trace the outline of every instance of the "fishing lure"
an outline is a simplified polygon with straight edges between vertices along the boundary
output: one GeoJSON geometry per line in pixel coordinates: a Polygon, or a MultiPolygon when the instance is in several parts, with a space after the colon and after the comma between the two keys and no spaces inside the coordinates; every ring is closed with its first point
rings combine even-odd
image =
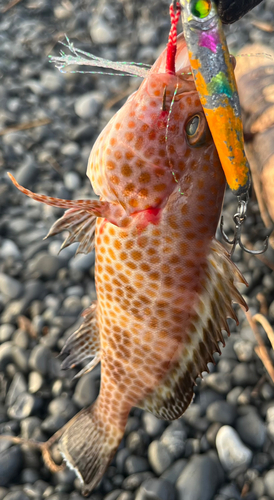
{"type": "Polygon", "coordinates": [[[181,0],[184,33],[188,48],[189,57],[195,83],[213,139],[215,143],[228,185],[236,196],[246,195],[250,186],[250,168],[244,150],[243,126],[242,125],[240,105],[232,62],[231,62],[221,22],[218,15],[217,8],[213,0],[181,0]]]}

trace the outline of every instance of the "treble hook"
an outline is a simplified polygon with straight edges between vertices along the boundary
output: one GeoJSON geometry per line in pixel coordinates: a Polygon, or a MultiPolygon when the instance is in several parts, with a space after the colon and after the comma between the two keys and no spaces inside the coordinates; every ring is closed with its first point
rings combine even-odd
{"type": "Polygon", "coordinates": [[[246,213],[248,201],[248,195],[246,200],[240,198],[238,196],[238,213],[234,214],[233,218],[235,225],[234,235],[232,239],[229,239],[224,231],[223,226],[224,223],[223,216],[221,217],[220,228],[222,236],[226,242],[232,246],[230,253],[231,258],[233,254],[237,245],[238,244],[242,250],[250,254],[254,255],[258,255],[263,253],[267,250],[268,246],[268,241],[269,237],[267,236],[265,240],[264,245],[262,250],[251,250],[245,247],[241,240],[242,226],[246,218],[246,213]]]}

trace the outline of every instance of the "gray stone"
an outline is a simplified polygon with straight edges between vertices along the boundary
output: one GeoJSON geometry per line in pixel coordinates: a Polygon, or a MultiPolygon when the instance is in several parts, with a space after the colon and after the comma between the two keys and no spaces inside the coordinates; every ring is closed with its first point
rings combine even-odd
{"type": "Polygon", "coordinates": [[[220,488],[219,493],[221,495],[226,499],[240,500],[242,499],[241,494],[238,489],[236,485],[234,483],[230,483],[220,488]]]}
{"type": "Polygon", "coordinates": [[[15,330],[15,327],[12,325],[7,323],[5,324],[0,325],[0,345],[5,343],[5,342],[10,340],[15,330]]]}
{"type": "Polygon", "coordinates": [[[225,424],[232,425],[236,417],[236,407],[225,401],[214,401],[208,408],[206,412],[206,415],[209,421],[214,422],[220,422],[221,424],[225,424]]]}
{"type": "MultiPolygon", "coordinates": [[[[71,158],[76,158],[79,156],[80,150],[79,145],[75,142],[72,141],[68,143],[63,145],[61,149],[61,153],[66,156],[73,157],[71,158]]],[[[68,172],[66,173],[65,174],[64,179],[65,179],[69,172],[68,172]]],[[[76,176],[79,180],[79,177],[77,173],[76,176]]],[[[71,189],[67,186],[65,181],[65,185],[69,189],[71,189]]],[[[74,174],[76,172],[70,172],[70,173],[74,174]]],[[[73,187],[76,189],[77,187],[78,186],[73,187]]]]}
{"type": "Polygon", "coordinates": [[[53,92],[58,91],[62,89],[64,85],[64,78],[60,72],[51,70],[46,70],[42,71],[40,79],[42,86],[48,90],[53,92]]]}
{"type": "Polygon", "coordinates": [[[231,380],[231,376],[229,375],[224,375],[223,373],[219,373],[215,372],[216,373],[211,373],[206,376],[205,378],[205,382],[207,386],[213,389],[218,393],[222,394],[226,394],[230,391],[232,387],[231,380]]]}
{"type": "Polygon", "coordinates": [[[93,16],[92,20],[90,24],[90,34],[91,38],[95,44],[112,44],[116,42],[118,37],[117,35],[117,31],[112,29],[108,23],[101,17],[97,16],[93,16]]]}
{"type": "Polygon", "coordinates": [[[14,241],[7,239],[6,239],[2,242],[0,250],[0,256],[4,259],[6,259],[12,257],[15,259],[20,259],[21,257],[21,253],[14,241]]]}
{"type": "Polygon", "coordinates": [[[269,498],[274,499],[274,469],[270,469],[265,475],[264,480],[266,491],[266,493],[271,497],[269,498]]]}
{"type": "Polygon", "coordinates": [[[31,416],[26,418],[22,420],[20,424],[22,437],[25,439],[30,439],[33,437],[33,433],[38,429],[40,428],[42,420],[35,416],[31,416]]]}
{"type": "Polygon", "coordinates": [[[22,468],[23,463],[22,458],[22,454],[21,450],[19,446],[13,446],[5,450],[0,453],[0,486],[5,486],[9,484],[12,480],[17,478],[22,468]]]}
{"type": "Polygon", "coordinates": [[[86,255],[82,254],[77,254],[74,258],[69,261],[69,268],[73,270],[82,271],[87,271],[91,269],[91,268],[94,264],[95,260],[95,256],[94,251],[86,255]]]}
{"type": "Polygon", "coordinates": [[[143,429],[139,429],[139,430],[132,432],[127,436],[126,443],[127,448],[131,451],[131,453],[139,455],[143,455],[147,449],[147,444],[148,446],[149,439],[147,435],[144,431],[143,429]]]}
{"type": "Polygon", "coordinates": [[[148,452],[148,457],[150,465],[152,469],[156,474],[160,475],[171,465],[172,461],[172,457],[167,447],[161,442],[155,440],[149,445],[148,452]]]}
{"type": "Polygon", "coordinates": [[[150,472],[143,472],[139,473],[133,474],[125,478],[122,484],[122,488],[126,490],[134,491],[135,490],[145,481],[153,477],[153,474],[150,472]]]}
{"type": "Polygon", "coordinates": [[[177,459],[183,455],[185,448],[185,442],[187,437],[187,433],[185,429],[184,425],[182,421],[175,421],[170,424],[163,433],[161,437],[161,441],[167,448],[170,454],[173,459],[177,459]]]}
{"type": "Polygon", "coordinates": [[[125,464],[125,471],[127,475],[133,474],[135,473],[144,472],[148,470],[149,468],[149,464],[146,458],[132,455],[131,455],[126,459],[125,464]]]}
{"type": "MultiPolygon", "coordinates": [[[[39,169],[35,161],[33,156],[29,154],[30,155],[26,155],[24,160],[20,165],[16,172],[15,176],[18,183],[24,186],[28,186],[30,187],[35,180],[39,174],[39,169]]],[[[20,229],[20,227],[17,228],[21,231],[24,231],[24,226],[23,223],[20,229]]],[[[29,222],[31,221],[26,221],[29,222]]]]}
{"type": "Polygon", "coordinates": [[[13,347],[11,342],[5,342],[1,345],[0,346],[0,371],[4,371],[6,367],[13,359],[13,351],[12,347],[13,347]]]}
{"type": "Polygon", "coordinates": [[[26,392],[24,392],[19,395],[14,403],[9,407],[8,412],[9,417],[13,419],[20,420],[29,416],[30,416],[35,406],[35,399],[33,396],[26,392]]]}
{"type": "Polygon", "coordinates": [[[253,455],[251,450],[244,445],[236,431],[231,427],[225,424],[218,432],[216,438],[216,446],[219,458],[225,470],[231,471],[239,467],[246,469],[250,463],[253,455]]]}
{"type": "Polygon", "coordinates": [[[55,398],[51,401],[48,407],[48,410],[51,415],[59,415],[64,417],[68,419],[72,418],[76,413],[77,409],[72,401],[70,401],[68,397],[64,396],[63,396],[55,398]]]}
{"type": "Polygon", "coordinates": [[[29,360],[29,367],[33,370],[38,372],[42,375],[46,375],[48,373],[50,360],[51,358],[51,352],[46,346],[39,344],[33,348],[29,360]]]}
{"type": "Polygon", "coordinates": [[[18,490],[16,491],[12,491],[8,493],[5,497],[5,500],[29,500],[29,498],[22,490],[18,490]]]}
{"type": "Polygon", "coordinates": [[[117,498],[121,495],[119,494],[123,493],[123,490],[119,489],[116,489],[107,494],[104,498],[104,500],[117,500],[117,498]]]}
{"type": "Polygon", "coordinates": [[[28,349],[29,343],[29,336],[26,331],[18,329],[14,332],[13,339],[12,339],[14,344],[23,349],[28,349]]]}
{"type": "Polygon", "coordinates": [[[94,115],[95,117],[102,106],[104,100],[104,96],[101,92],[95,91],[91,91],[77,98],[75,102],[75,111],[78,116],[85,119],[92,118],[94,115]]]}
{"type": "Polygon", "coordinates": [[[20,394],[26,392],[27,390],[27,385],[26,381],[24,377],[21,373],[16,373],[13,378],[12,382],[9,388],[6,398],[6,405],[9,406],[13,405],[20,394]]]}
{"type": "Polygon", "coordinates": [[[28,373],[29,369],[29,351],[27,351],[17,346],[13,346],[12,353],[14,363],[15,363],[20,370],[24,373],[28,373]]]}
{"type": "Polygon", "coordinates": [[[29,272],[37,278],[43,278],[50,279],[55,278],[60,267],[60,261],[57,256],[50,255],[45,252],[39,252],[29,264],[29,272]]]}
{"type": "Polygon", "coordinates": [[[79,189],[81,185],[81,180],[79,175],[75,172],[67,172],[64,176],[64,183],[66,188],[73,191],[79,189]]]}
{"type": "Polygon", "coordinates": [[[32,371],[29,375],[28,389],[30,393],[34,394],[40,390],[42,388],[43,384],[43,377],[40,373],[36,371],[32,371]]]}
{"type": "Polygon", "coordinates": [[[234,349],[239,360],[239,361],[248,362],[252,360],[254,356],[254,345],[246,340],[239,340],[234,343],[234,349]]]}
{"type": "Polygon", "coordinates": [[[41,427],[42,430],[50,434],[53,434],[62,427],[66,424],[69,419],[69,418],[62,415],[50,415],[42,422],[41,427]]]}
{"type": "Polygon", "coordinates": [[[188,463],[186,459],[179,459],[174,463],[166,470],[164,472],[161,476],[161,478],[165,479],[165,480],[170,482],[175,485],[182,472],[188,463]]]}
{"type": "Polygon", "coordinates": [[[238,399],[240,395],[243,391],[244,390],[243,387],[239,386],[238,387],[234,387],[227,395],[227,398],[226,398],[229,403],[233,405],[237,405],[238,401],[238,399]]]}
{"type": "Polygon", "coordinates": [[[78,315],[81,311],[83,309],[81,301],[81,298],[77,296],[69,296],[68,298],[67,296],[63,303],[63,306],[66,311],[70,312],[71,315],[76,314],[74,315],[78,315]]]}
{"type": "Polygon", "coordinates": [[[178,500],[212,500],[213,497],[217,489],[223,478],[221,468],[218,460],[213,453],[208,453],[203,455],[198,455],[191,458],[177,481],[176,485],[178,500]]]}
{"type": "Polygon", "coordinates": [[[153,438],[154,438],[160,435],[163,431],[165,427],[165,426],[164,422],[156,417],[152,414],[148,412],[144,412],[142,415],[142,421],[144,429],[149,436],[153,438]]]}
{"type": "Polygon", "coordinates": [[[0,273],[0,292],[2,293],[11,299],[14,299],[19,298],[23,291],[23,286],[20,282],[4,273],[0,273]]]}
{"type": "Polygon", "coordinates": [[[256,448],[260,448],[264,445],[266,437],[266,427],[260,416],[254,412],[252,412],[240,417],[236,421],[236,429],[240,437],[244,443],[252,447],[256,448]]]}
{"type": "Polygon", "coordinates": [[[94,402],[98,395],[99,389],[99,385],[94,379],[93,372],[90,372],[80,378],[76,385],[73,397],[73,400],[77,405],[80,408],[91,405],[94,402]]]}
{"type": "Polygon", "coordinates": [[[237,364],[233,370],[232,375],[232,380],[234,385],[237,386],[252,386],[257,383],[258,379],[258,375],[255,372],[251,367],[251,365],[243,362],[242,362],[238,364],[237,364]]]}
{"type": "Polygon", "coordinates": [[[150,500],[152,499],[157,500],[175,500],[176,496],[176,492],[174,486],[169,482],[161,478],[157,479],[155,478],[151,478],[144,481],[136,493],[135,500],[150,500]]]}

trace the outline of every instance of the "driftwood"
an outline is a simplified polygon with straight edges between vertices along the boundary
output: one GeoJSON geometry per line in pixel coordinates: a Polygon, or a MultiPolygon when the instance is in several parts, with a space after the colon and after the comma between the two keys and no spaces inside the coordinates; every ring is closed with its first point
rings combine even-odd
{"type": "MultiPolygon", "coordinates": [[[[274,219],[274,52],[267,47],[262,45],[255,44],[245,46],[239,54],[235,71],[243,116],[244,131],[246,137],[252,139],[245,147],[247,156],[250,163],[254,187],[258,202],[262,218],[266,227],[270,229],[273,227],[274,219]]],[[[274,249],[274,231],[270,238],[270,243],[274,249]]]]}

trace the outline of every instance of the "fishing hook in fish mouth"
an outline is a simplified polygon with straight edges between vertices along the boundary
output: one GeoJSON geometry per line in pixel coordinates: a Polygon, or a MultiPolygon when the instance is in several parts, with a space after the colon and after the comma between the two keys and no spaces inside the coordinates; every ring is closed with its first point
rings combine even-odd
{"type": "Polygon", "coordinates": [[[266,252],[268,245],[268,241],[269,237],[267,236],[265,240],[264,245],[262,250],[251,250],[245,247],[241,240],[242,226],[246,218],[246,214],[248,202],[248,194],[244,197],[238,196],[238,211],[234,214],[233,218],[235,225],[234,235],[232,239],[229,239],[224,231],[223,225],[224,221],[223,216],[221,217],[220,228],[221,233],[223,238],[229,244],[233,246],[230,252],[230,258],[233,254],[237,245],[238,244],[242,250],[250,254],[254,255],[258,255],[266,252]]]}

